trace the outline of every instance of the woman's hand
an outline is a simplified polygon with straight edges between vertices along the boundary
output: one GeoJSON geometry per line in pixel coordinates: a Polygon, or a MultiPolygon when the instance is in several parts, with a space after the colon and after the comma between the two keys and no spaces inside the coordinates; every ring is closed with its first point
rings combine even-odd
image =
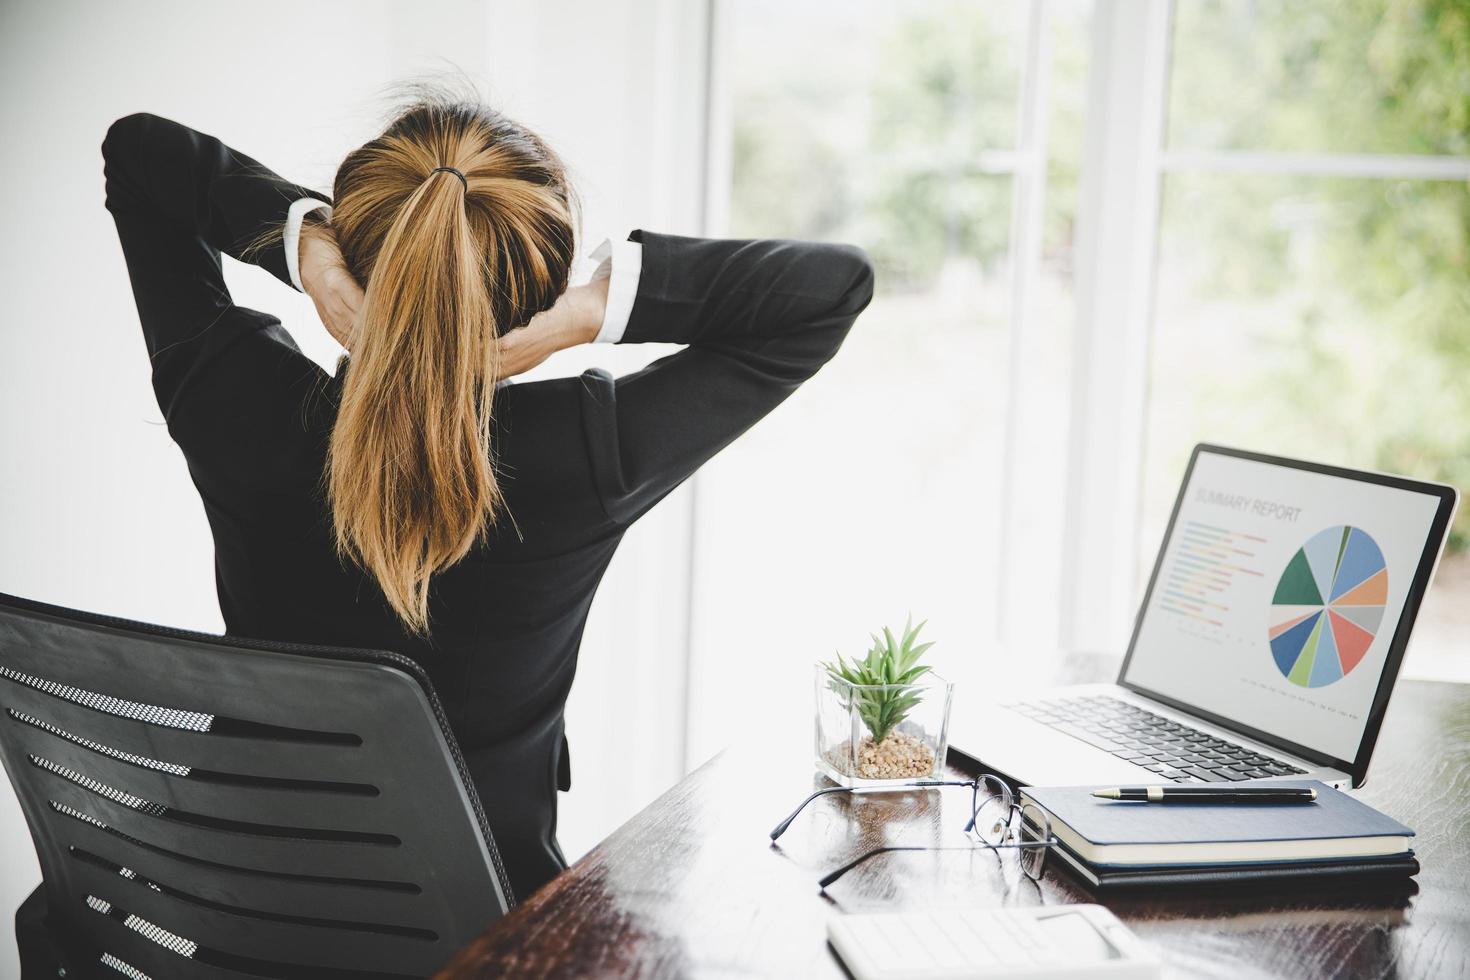
{"type": "Polygon", "coordinates": [[[364,293],[346,269],[341,252],[329,226],[319,222],[307,222],[301,229],[299,267],[303,287],[311,298],[325,327],[337,342],[350,351],[357,319],[363,304],[364,293]]]}
{"type": "MultiPolygon", "coordinates": [[[[604,319],[609,280],[605,278],[566,290],[551,309],[535,316],[524,326],[509,331],[500,338],[500,377],[511,377],[528,371],[558,351],[593,341],[604,319]]],[[[300,247],[301,282],[313,301],[325,328],[349,352],[365,294],[345,268],[341,253],[329,226],[318,222],[303,224],[300,247]]]]}
{"type": "Polygon", "coordinates": [[[592,342],[596,337],[604,318],[609,280],[604,278],[585,285],[571,288],[564,292],[551,309],[535,316],[524,326],[512,330],[500,336],[500,378],[510,377],[529,371],[557,351],[592,342]]]}

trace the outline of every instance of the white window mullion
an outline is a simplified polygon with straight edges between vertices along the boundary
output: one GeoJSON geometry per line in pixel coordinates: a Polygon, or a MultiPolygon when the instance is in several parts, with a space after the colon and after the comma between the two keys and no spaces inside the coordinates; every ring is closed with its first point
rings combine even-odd
{"type": "Polygon", "coordinates": [[[729,229],[729,215],[733,181],[733,125],[729,76],[730,10],[727,0],[705,0],[704,144],[703,201],[700,234],[712,237],[727,237],[729,229]]]}
{"type": "Polygon", "coordinates": [[[1010,286],[1006,421],[1002,459],[1002,500],[994,559],[999,565],[996,581],[1000,583],[996,622],[997,635],[1007,646],[1022,640],[1035,621],[1055,621],[1057,597],[1054,590],[1039,589],[1037,583],[1056,580],[1047,574],[1047,567],[1057,556],[1037,552],[1030,503],[1035,497],[1037,453],[1022,450],[1038,437],[1035,399],[1049,397],[1045,384],[1031,383],[1046,355],[1036,320],[1036,294],[1040,273],[1047,167],[1051,70],[1049,3],[1037,0],[1030,6],[1018,109],[1018,140],[1012,168],[1012,208],[1010,230],[1010,286]]]}
{"type": "MultiPolygon", "coordinates": [[[[733,178],[733,121],[731,116],[728,65],[730,29],[728,4],[722,0],[706,0],[702,5],[702,55],[698,73],[701,82],[702,120],[699,225],[696,234],[712,237],[727,237],[733,178]]],[[[701,520],[710,517],[699,510],[701,476],[697,471],[687,482],[689,502],[687,529],[684,634],[680,748],[681,775],[701,764],[699,711],[702,696],[711,689],[712,680],[719,668],[700,644],[696,621],[701,607],[701,594],[698,588],[699,562],[698,545],[701,520]]]]}
{"type": "Polygon", "coordinates": [[[1237,174],[1378,179],[1470,181],[1470,157],[1458,156],[1386,154],[1311,153],[1226,150],[1177,150],[1164,153],[1159,163],[1165,172],[1203,172],[1237,174]]]}
{"type": "Polygon", "coordinates": [[[1171,6],[1168,0],[1099,0],[1095,9],[1091,85],[1077,231],[1077,315],[1073,348],[1072,420],[1068,451],[1068,491],[1063,542],[1061,640],[1066,647],[1121,650],[1136,608],[1135,570],[1148,371],[1149,337],[1157,238],[1171,6]]]}

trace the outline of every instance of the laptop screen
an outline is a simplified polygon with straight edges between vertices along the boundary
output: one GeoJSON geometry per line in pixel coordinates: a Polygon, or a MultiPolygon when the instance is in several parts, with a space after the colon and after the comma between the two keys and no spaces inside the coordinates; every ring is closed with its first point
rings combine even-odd
{"type": "MultiPolygon", "coordinates": [[[[1444,495],[1442,489],[1400,481],[1397,486],[1200,449],[1185,484],[1139,621],[1122,682],[1338,760],[1355,760],[1395,634],[1428,545],[1444,495]]],[[[1435,539],[1431,563],[1441,546],[1435,539]]]]}

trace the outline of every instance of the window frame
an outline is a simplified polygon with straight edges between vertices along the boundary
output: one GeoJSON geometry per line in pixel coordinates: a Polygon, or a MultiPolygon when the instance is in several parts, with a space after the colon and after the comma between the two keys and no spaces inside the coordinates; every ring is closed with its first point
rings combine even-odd
{"type": "MultiPolygon", "coordinates": [[[[977,153],[971,162],[975,173],[1007,176],[1011,184],[1011,210],[1007,252],[1008,271],[1007,346],[1008,369],[999,511],[991,516],[997,548],[990,559],[999,570],[1040,567],[1040,576],[1055,572],[1056,556],[1037,556],[1022,533],[1017,510],[1029,491],[1016,464],[1020,447],[1028,437],[1042,436],[1033,425],[1024,394],[1028,377],[1037,363],[1034,295],[1040,278],[1048,158],[1049,96],[1052,70],[1049,23],[1051,0],[1033,0],[1028,7],[1024,40],[1026,49],[1020,64],[1014,144],[1008,148],[991,148],[977,153]]],[[[732,121],[728,65],[731,10],[739,0],[707,0],[710,10],[708,114],[710,119],[705,150],[707,180],[703,213],[704,233],[715,236],[728,235],[732,179],[731,152],[732,121]]],[[[998,601],[994,639],[1020,641],[1026,626],[1007,615],[1022,591],[1024,575],[997,574],[1004,590],[998,601]]],[[[1050,610],[1059,606],[1060,594],[1046,595],[1042,605],[1050,610]]],[[[699,475],[693,479],[697,496],[699,475]]]]}
{"type": "Polygon", "coordinates": [[[1192,0],[1094,0],[1092,83],[1095,100],[1089,105],[1087,149],[1083,161],[1083,196],[1079,204],[1079,240],[1092,229],[1086,257],[1079,257],[1078,308],[1074,352],[1093,352],[1110,337],[1123,338],[1120,344],[1108,345],[1112,358],[1077,357],[1073,394],[1073,429],[1069,460],[1068,553],[1063,556],[1062,639],[1064,648],[1123,649],[1142,594],[1139,551],[1156,543],[1141,541],[1144,468],[1146,464],[1151,339],[1157,327],[1154,302],[1158,286],[1157,254],[1161,244],[1160,205],[1164,179],[1175,174],[1218,173],[1273,177],[1470,181],[1470,156],[1320,152],[1169,149],[1165,142],[1175,5],[1192,0]],[[1099,312],[1098,305],[1108,302],[1108,281],[1131,283],[1138,291],[1123,308],[1099,312]],[[1114,174],[1111,168],[1120,140],[1139,140],[1132,174],[1114,174]],[[1125,199],[1132,193],[1131,219],[1115,215],[1119,186],[1125,199]],[[1110,413],[1105,393],[1123,388],[1120,378],[1137,389],[1123,392],[1110,413]],[[1137,113],[1134,133],[1125,125],[1130,111],[1137,113]]]}
{"type": "MultiPolygon", "coordinates": [[[[1152,340],[1154,334],[1163,181],[1171,174],[1198,173],[1470,181],[1470,156],[1168,149],[1166,139],[1175,0],[1092,0],[1089,77],[1074,256],[1076,313],[1071,328],[1071,372],[1067,432],[1048,431],[1027,403],[1028,380],[1038,365],[1035,292],[1040,278],[1042,218],[1046,201],[1051,67],[1049,0],[1034,0],[1029,6],[1014,148],[984,153],[975,165],[1012,178],[1006,415],[1001,455],[1002,483],[993,560],[1003,572],[995,636],[974,638],[1034,654],[1038,640],[1052,639],[1056,656],[1073,649],[1123,652],[1138,610],[1140,551],[1157,543],[1141,541],[1152,340]],[[1033,545],[1020,514],[1036,478],[1022,467],[1019,447],[1039,439],[1058,440],[1066,458],[1061,550],[1051,555],[1033,545]],[[1057,626],[1054,638],[1037,638],[1036,582],[1057,582],[1040,598],[1040,611],[1057,626]],[[1022,588],[1031,594],[1025,623],[1013,614],[1022,588]]],[[[728,26],[734,0],[709,0],[707,51],[709,81],[703,231],[711,235],[727,234],[731,185],[728,26]]]]}

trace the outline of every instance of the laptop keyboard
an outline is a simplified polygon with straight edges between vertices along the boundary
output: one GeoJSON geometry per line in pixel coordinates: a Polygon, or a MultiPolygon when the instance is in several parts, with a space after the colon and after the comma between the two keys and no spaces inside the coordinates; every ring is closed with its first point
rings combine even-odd
{"type": "Polygon", "coordinates": [[[1110,696],[1095,696],[1047,699],[1010,704],[1009,708],[1175,782],[1232,782],[1263,777],[1305,774],[1303,770],[1110,696]]]}

